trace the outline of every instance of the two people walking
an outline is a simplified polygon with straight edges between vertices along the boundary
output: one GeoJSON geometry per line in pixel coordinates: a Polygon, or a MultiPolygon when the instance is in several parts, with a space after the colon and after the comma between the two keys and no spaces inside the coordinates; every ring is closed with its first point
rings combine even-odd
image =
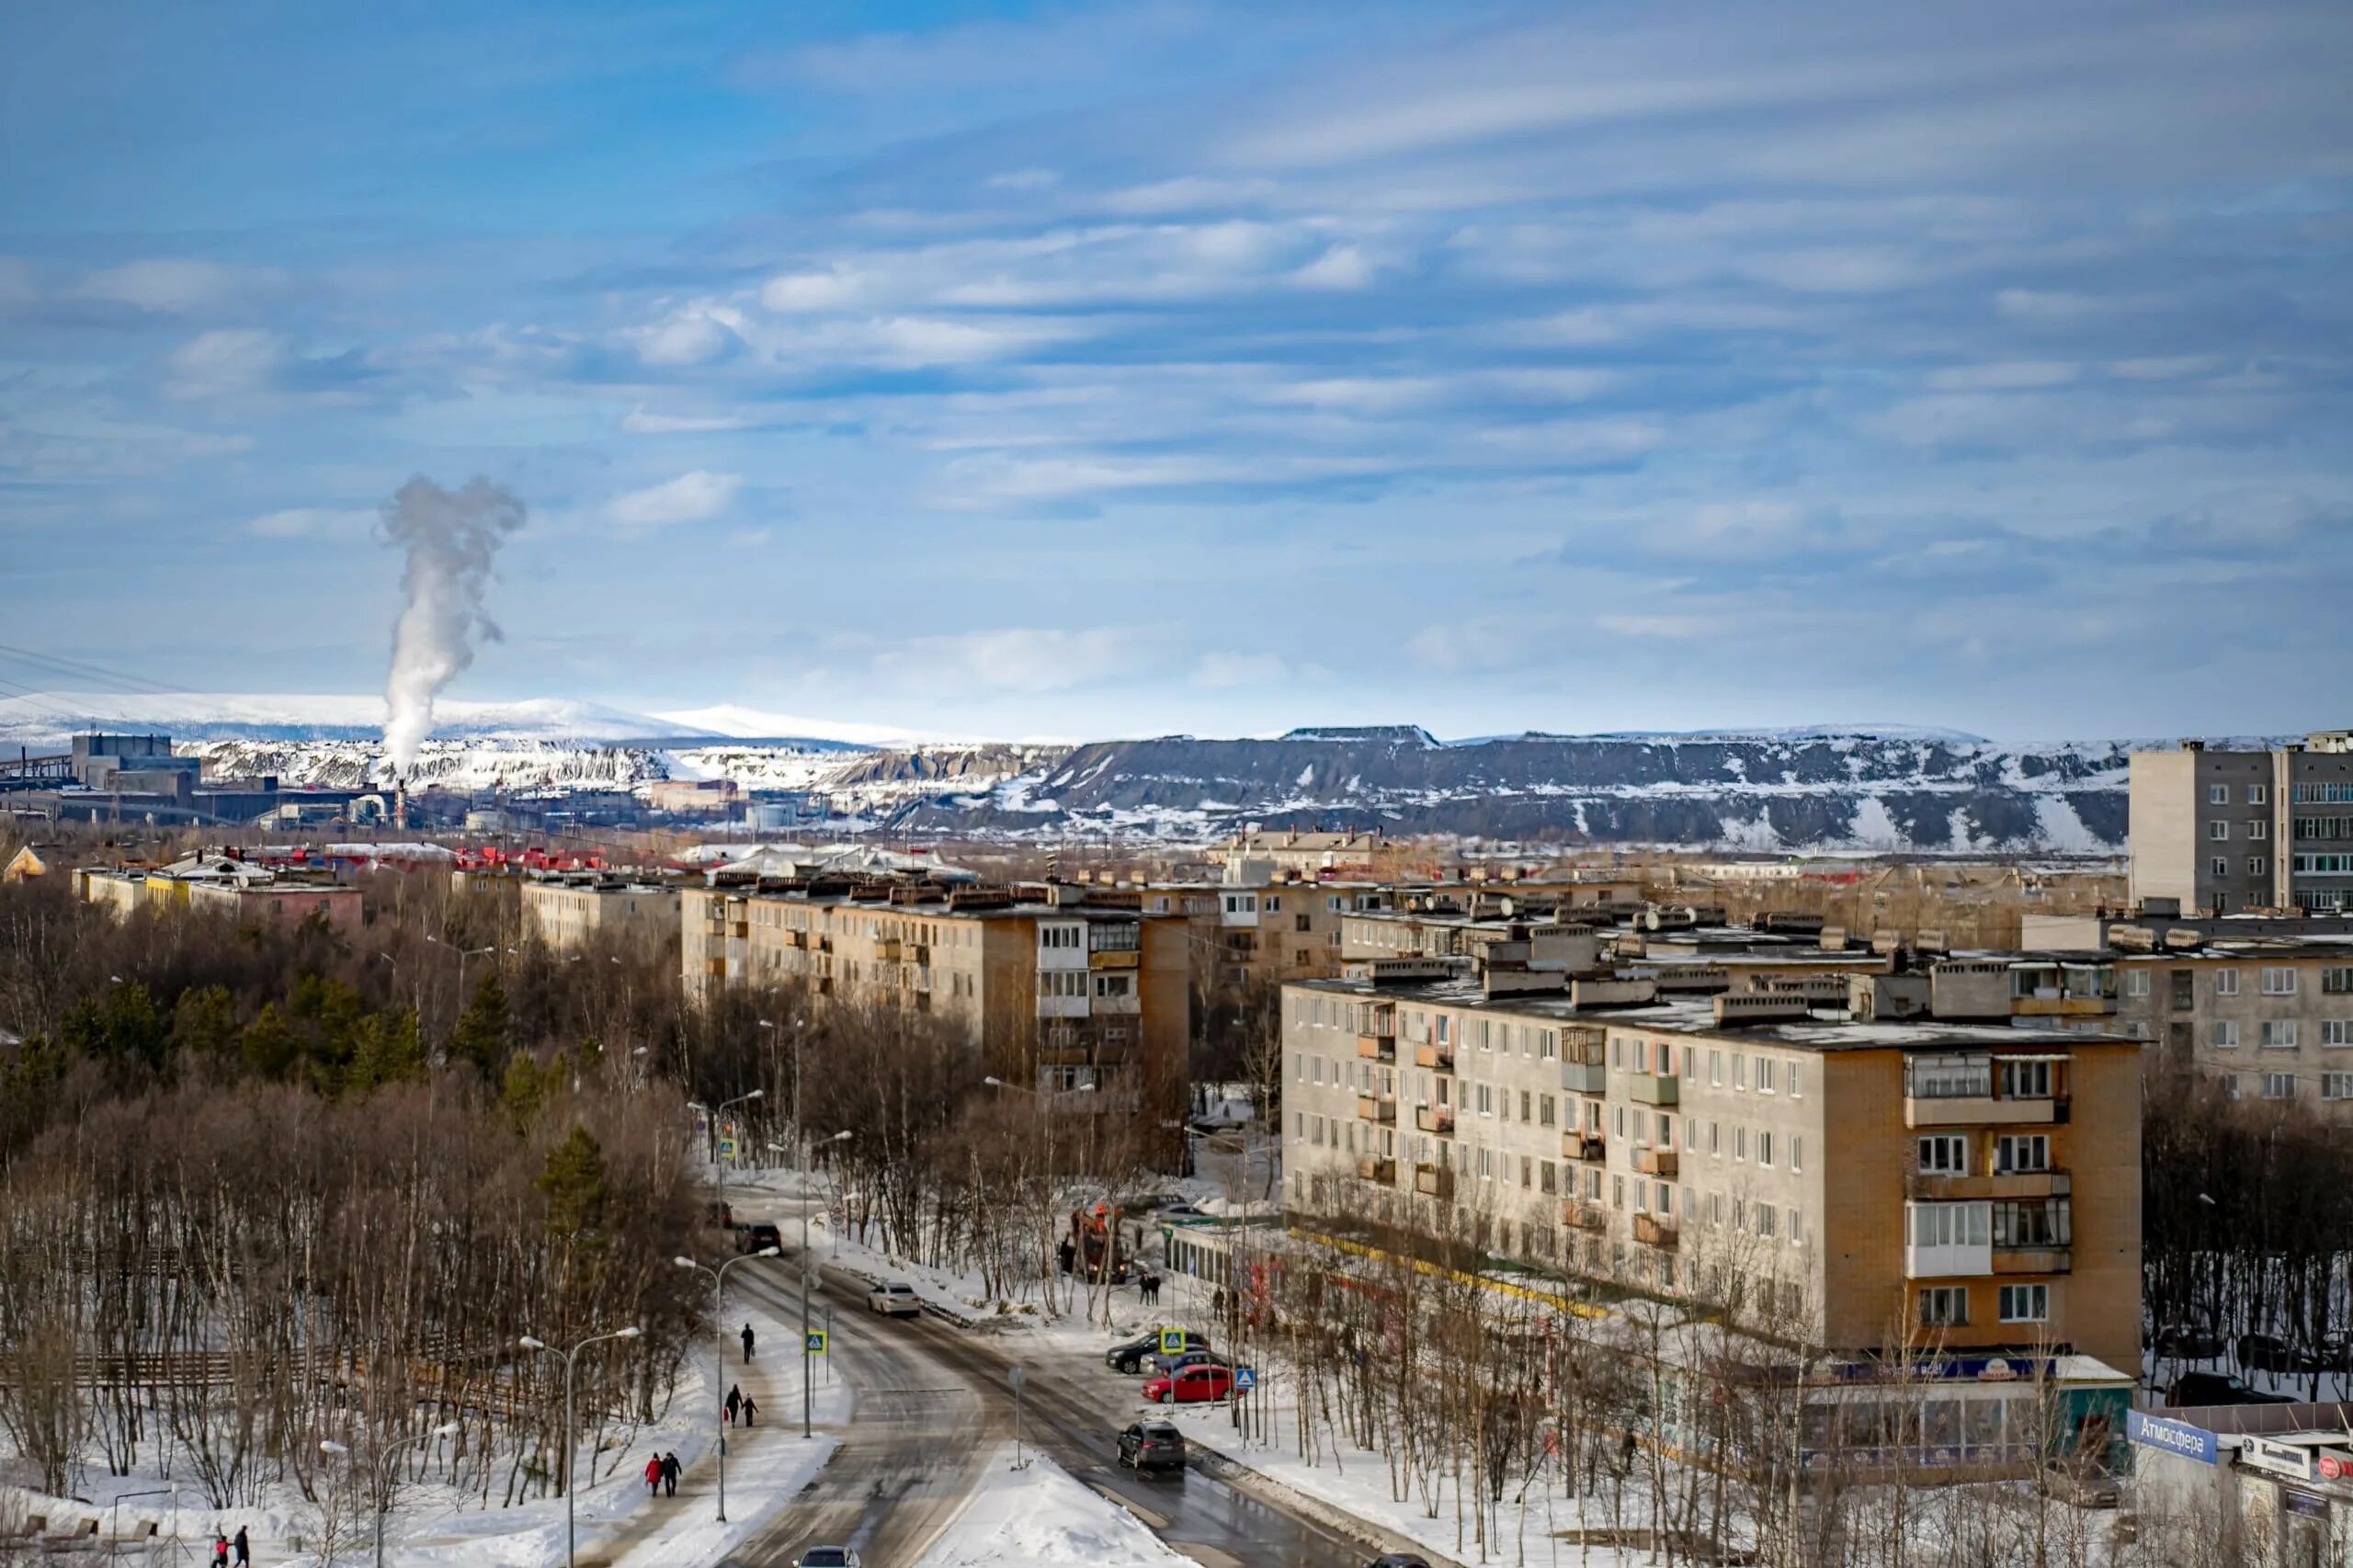
{"type": "Polygon", "coordinates": [[[732,1385],[722,1403],[726,1423],[732,1426],[740,1415],[745,1427],[755,1426],[758,1407],[756,1400],[751,1396],[743,1393],[739,1385],[732,1385]]]}
{"type": "Polygon", "coordinates": [[[675,1452],[665,1453],[657,1450],[649,1459],[642,1473],[649,1489],[649,1496],[667,1495],[675,1498],[676,1486],[683,1466],[675,1452]]]}
{"type": "Polygon", "coordinates": [[[241,1526],[233,1539],[216,1530],[212,1559],[215,1568],[229,1568],[233,1551],[235,1563],[242,1568],[251,1563],[251,1550],[246,1528],[241,1526]]]}

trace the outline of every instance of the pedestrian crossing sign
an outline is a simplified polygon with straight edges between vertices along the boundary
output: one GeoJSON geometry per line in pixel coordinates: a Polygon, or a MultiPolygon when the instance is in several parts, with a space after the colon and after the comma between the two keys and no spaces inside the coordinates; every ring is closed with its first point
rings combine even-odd
{"type": "Polygon", "coordinates": [[[1182,1354],[1186,1348],[1187,1332],[1180,1329],[1163,1328],[1159,1335],[1159,1347],[1162,1353],[1174,1355],[1182,1354]]]}
{"type": "Polygon", "coordinates": [[[805,1353],[812,1355],[826,1355],[827,1348],[828,1332],[824,1330],[809,1330],[805,1335],[805,1353]]]}

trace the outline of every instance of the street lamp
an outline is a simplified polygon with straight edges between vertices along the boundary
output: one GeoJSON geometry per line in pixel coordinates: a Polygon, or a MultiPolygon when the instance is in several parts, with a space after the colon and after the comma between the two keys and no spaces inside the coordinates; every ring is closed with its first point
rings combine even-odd
{"type": "MultiPolygon", "coordinates": [[[[804,1192],[802,1203],[801,1227],[802,1231],[801,1294],[803,1350],[804,1440],[813,1437],[812,1368],[810,1344],[811,1320],[811,1294],[817,1275],[811,1259],[810,1227],[810,1204],[804,1192]]],[[[844,1130],[821,1142],[829,1144],[851,1140],[854,1131],[844,1130]]]]}
{"type": "Polygon", "coordinates": [[[565,1468],[563,1485],[566,1501],[566,1568],[574,1568],[575,1546],[575,1517],[573,1479],[575,1457],[574,1388],[574,1358],[590,1346],[603,1341],[636,1338],[642,1333],[640,1327],[632,1325],[607,1334],[589,1336],[565,1351],[528,1335],[517,1340],[521,1348],[557,1356],[564,1362],[565,1408],[564,1440],[565,1468]]]}
{"type": "Polygon", "coordinates": [[[494,954],[497,949],[494,945],[471,949],[455,948],[434,936],[428,934],[426,938],[427,942],[449,949],[457,954],[459,965],[458,983],[460,1003],[462,1007],[465,990],[464,983],[466,960],[472,957],[494,954]]]}
{"type": "MultiPolygon", "coordinates": [[[[718,1132],[720,1122],[725,1111],[732,1107],[765,1098],[765,1089],[756,1088],[744,1095],[719,1104],[711,1111],[714,1135],[718,1132]]],[[[718,1162],[718,1178],[719,1200],[724,1212],[724,1192],[727,1166],[724,1162],[718,1162]]]]}
{"type": "MultiPolygon", "coordinates": [[[[375,1495],[374,1561],[377,1568],[382,1568],[384,1558],[384,1515],[388,1512],[389,1460],[406,1448],[433,1442],[440,1438],[456,1435],[460,1429],[460,1423],[452,1422],[437,1426],[426,1433],[398,1441],[378,1456],[375,1495]]],[[[323,1452],[348,1459],[351,1453],[346,1445],[332,1439],[322,1439],[320,1446],[323,1452]]]]}
{"type": "MultiPolygon", "coordinates": [[[[716,1270],[682,1255],[673,1259],[675,1266],[710,1275],[714,1282],[714,1331],[723,1319],[723,1280],[726,1270],[754,1258],[780,1256],[781,1248],[770,1245],[750,1254],[724,1261],[716,1270]]],[[[718,1521],[725,1523],[724,1500],[726,1439],[722,1418],[726,1403],[715,1385],[724,1379],[723,1352],[715,1350],[713,1363],[714,1419],[718,1440],[718,1521]]]]}

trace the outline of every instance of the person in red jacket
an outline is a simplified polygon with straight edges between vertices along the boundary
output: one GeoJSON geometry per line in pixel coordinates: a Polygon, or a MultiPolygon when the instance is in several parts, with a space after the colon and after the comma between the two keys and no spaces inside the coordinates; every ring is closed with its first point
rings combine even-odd
{"type": "Polygon", "coordinates": [[[650,1495],[659,1496],[663,1478],[664,1467],[659,1453],[649,1460],[642,1474],[649,1487],[650,1495]]]}

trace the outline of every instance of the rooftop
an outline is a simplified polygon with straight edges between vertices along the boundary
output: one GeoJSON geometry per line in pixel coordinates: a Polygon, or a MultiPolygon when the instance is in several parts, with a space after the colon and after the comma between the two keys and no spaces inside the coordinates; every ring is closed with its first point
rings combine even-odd
{"type": "Polygon", "coordinates": [[[1955,1046],[2021,1048],[2110,1044],[2140,1049],[2142,1042],[2129,1036],[2019,1027],[2009,1024],[1916,1020],[1896,1022],[1852,1020],[1840,1014],[1819,1013],[1802,1021],[1722,1025],[1715,1019],[1712,997],[1677,998],[1620,1006],[1578,1008],[1568,993],[1537,992],[1489,997],[1475,975],[1445,980],[1377,984],[1369,979],[1289,981],[1287,989],[1334,994],[1359,1000],[1400,1001],[1569,1024],[1620,1024],[1674,1033],[1756,1040],[1822,1051],[1855,1050],[1916,1050],[1955,1046]]]}

